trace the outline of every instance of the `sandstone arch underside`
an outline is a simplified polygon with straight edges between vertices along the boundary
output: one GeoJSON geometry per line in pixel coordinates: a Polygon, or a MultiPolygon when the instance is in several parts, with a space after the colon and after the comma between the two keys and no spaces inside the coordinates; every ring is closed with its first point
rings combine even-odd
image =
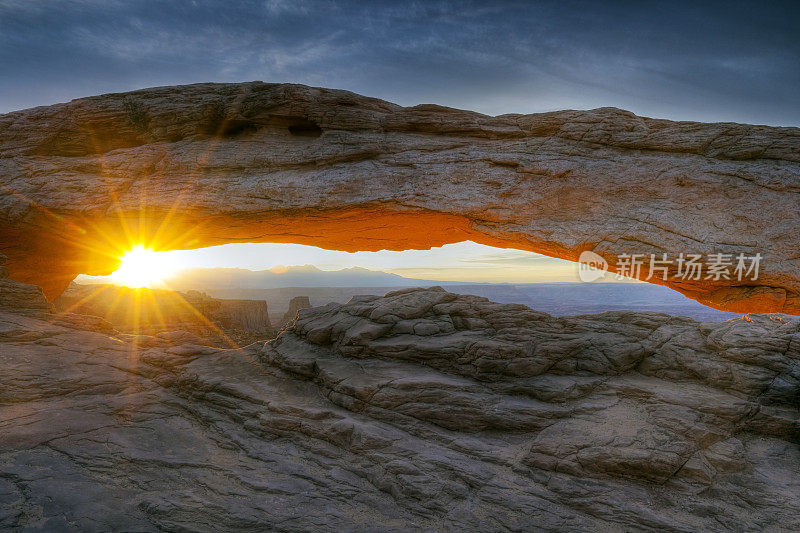
{"type": "Polygon", "coordinates": [[[730,311],[800,313],[800,129],[722,123],[712,124],[651,119],[613,108],[492,117],[433,105],[406,107],[344,91],[256,82],[238,84],[201,84],[106,95],[0,115],[0,251],[8,256],[11,278],[40,285],[51,300],[79,273],[98,274],[113,272],[122,243],[145,242],[159,249],[191,248],[234,242],[293,242],[349,251],[422,248],[465,240],[532,251],[575,261],[584,249],[599,253],[614,267],[620,254],[763,254],[758,279],[683,279],[672,266],[667,281],[651,278],[705,304],[730,311]]]}

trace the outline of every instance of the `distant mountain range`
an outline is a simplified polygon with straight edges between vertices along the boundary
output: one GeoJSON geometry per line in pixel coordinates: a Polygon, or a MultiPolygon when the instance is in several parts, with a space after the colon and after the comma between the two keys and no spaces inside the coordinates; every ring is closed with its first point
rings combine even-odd
{"type": "Polygon", "coordinates": [[[181,291],[200,290],[215,298],[230,299],[264,300],[268,302],[269,311],[274,320],[279,320],[288,307],[288,302],[295,296],[308,296],[312,305],[324,305],[330,302],[344,303],[356,294],[368,294],[381,295],[391,290],[409,287],[426,287],[438,285],[454,293],[479,295],[501,303],[518,303],[558,316],[618,310],[650,311],[687,316],[700,320],[722,320],[742,315],[709,308],[666,287],[644,283],[484,283],[455,282],[408,278],[396,274],[356,267],[330,271],[322,270],[311,264],[257,271],[234,268],[199,268],[183,270],[170,279],[165,280],[170,289],[181,291]]]}
{"type": "Polygon", "coordinates": [[[558,316],[618,310],[652,311],[692,317],[699,320],[722,320],[742,315],[715,310],[689,299],[666,287],[644,283],[467,283],[408,278],[395,274],[356,267],[332,271],[323,271],[311,264],[258,271],[230,268],[201,268],[186,270],[166,282],[175,290],[201,290],[216,298],[267,300],[271,314],[283,315],[291,298],[300,295],[309,297],[312,305],[324,305],[330,302],[344,303],[356,294],[370,294],[381,295],[389,291],[407,287],[439,285],[452,292],[482,296],[501,303],[518,303],[558,316]]]}
{"type": "Polygon", "coordinates": [[[236,268],[199,268],[183,270],[173,278],[165,280],[169,287],[177,290],[250,289],[264,289],[294,287],[402,287],[440,285],[449,282],[408,278],[395,274],[356,267],[330,271],[322,270],[312,265],[303,265],[256,271],[236,268]]]}

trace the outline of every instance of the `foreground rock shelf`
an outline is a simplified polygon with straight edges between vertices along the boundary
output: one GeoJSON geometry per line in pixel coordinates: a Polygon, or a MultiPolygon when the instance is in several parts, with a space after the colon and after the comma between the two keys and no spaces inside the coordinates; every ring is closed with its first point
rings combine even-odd
{"type": "Polygon", "coordinates": [[[494,117],[432,105],[405,107],[343,91],[286,84],[252,83],[167,87],[93,97],[0,116],[0,251],[9,255],[12,278],[42,286],[52,301],[78,273],[108,274],[133,237],[161,249],[192,248],[234,242],[291,242],[351,251],[420,248],[467,240],[537,252],[574,261],[584,250],[593,250],[615,266],[619,253],[666,254],[673,260],[681,254],[763,254],[759,279],[682,279],[673,266],[666,284],[707,305],[736,312],[800,312],[800,129],[722,123],[708,124],[650,119],[614,108],[494,117]]]}
{"type": "MultiPolygon", "coordinates": [[[[59,316],[31,303],[23,311],[0,308],[0,528],[11,530],[289,530],[369,531],[373,530],[546,531],[648,530],[660,531],[795,530],[800,529],[800,423],[800,320],[767,315],[707,324],[661,314],[618,312],[557,318],[517,305],[500,304],[434,289],[414,289],[304,310],[274,341],[237,350],[221,350],[193,344],[179,333],[154,337],[121,335],[101,321],[78,315],[59,316]]],[[[34,287],[14,292],[32,301],[44,301],[34,287]]]]}

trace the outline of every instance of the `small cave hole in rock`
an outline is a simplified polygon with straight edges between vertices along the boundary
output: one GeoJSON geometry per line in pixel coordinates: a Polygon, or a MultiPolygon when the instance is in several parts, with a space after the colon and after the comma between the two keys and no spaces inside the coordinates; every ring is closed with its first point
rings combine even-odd
{"type": "Polygon", "coordinates": [[[323,131],[318,124],[310,120],[304,119],[297,119],[288,126],[289,133],[296,136],[313,137],[319,137],[323,131]]]}

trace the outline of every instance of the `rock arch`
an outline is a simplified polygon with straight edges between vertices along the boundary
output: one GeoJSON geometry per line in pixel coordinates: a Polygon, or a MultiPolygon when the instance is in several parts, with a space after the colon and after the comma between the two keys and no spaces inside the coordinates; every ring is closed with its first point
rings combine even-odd
{"type": "Polygon", "coordinates": [[[231,242],[293,242],[351,251],[422,248],[469,239],[491,245],[524,249],[575,261],[583,250],[593,250],[614,265],[619,253],[763,254],[759,280],[668,280],[665,284],[705,304],[730,311],[800,313],[800,129],[718,123],[675,122],[641,117],[615,108],[494,117],[432,105],[405,107],[344,91],[287,84],[251,83],[166,87],[92,97],[0,116],[0,251],[8,255],[11,278],[40,285],[52,299],[79,273],[106,274],[117,266],[115,245],[133,240],[147,242],[160,249],[200,247],[231,242]]]}

